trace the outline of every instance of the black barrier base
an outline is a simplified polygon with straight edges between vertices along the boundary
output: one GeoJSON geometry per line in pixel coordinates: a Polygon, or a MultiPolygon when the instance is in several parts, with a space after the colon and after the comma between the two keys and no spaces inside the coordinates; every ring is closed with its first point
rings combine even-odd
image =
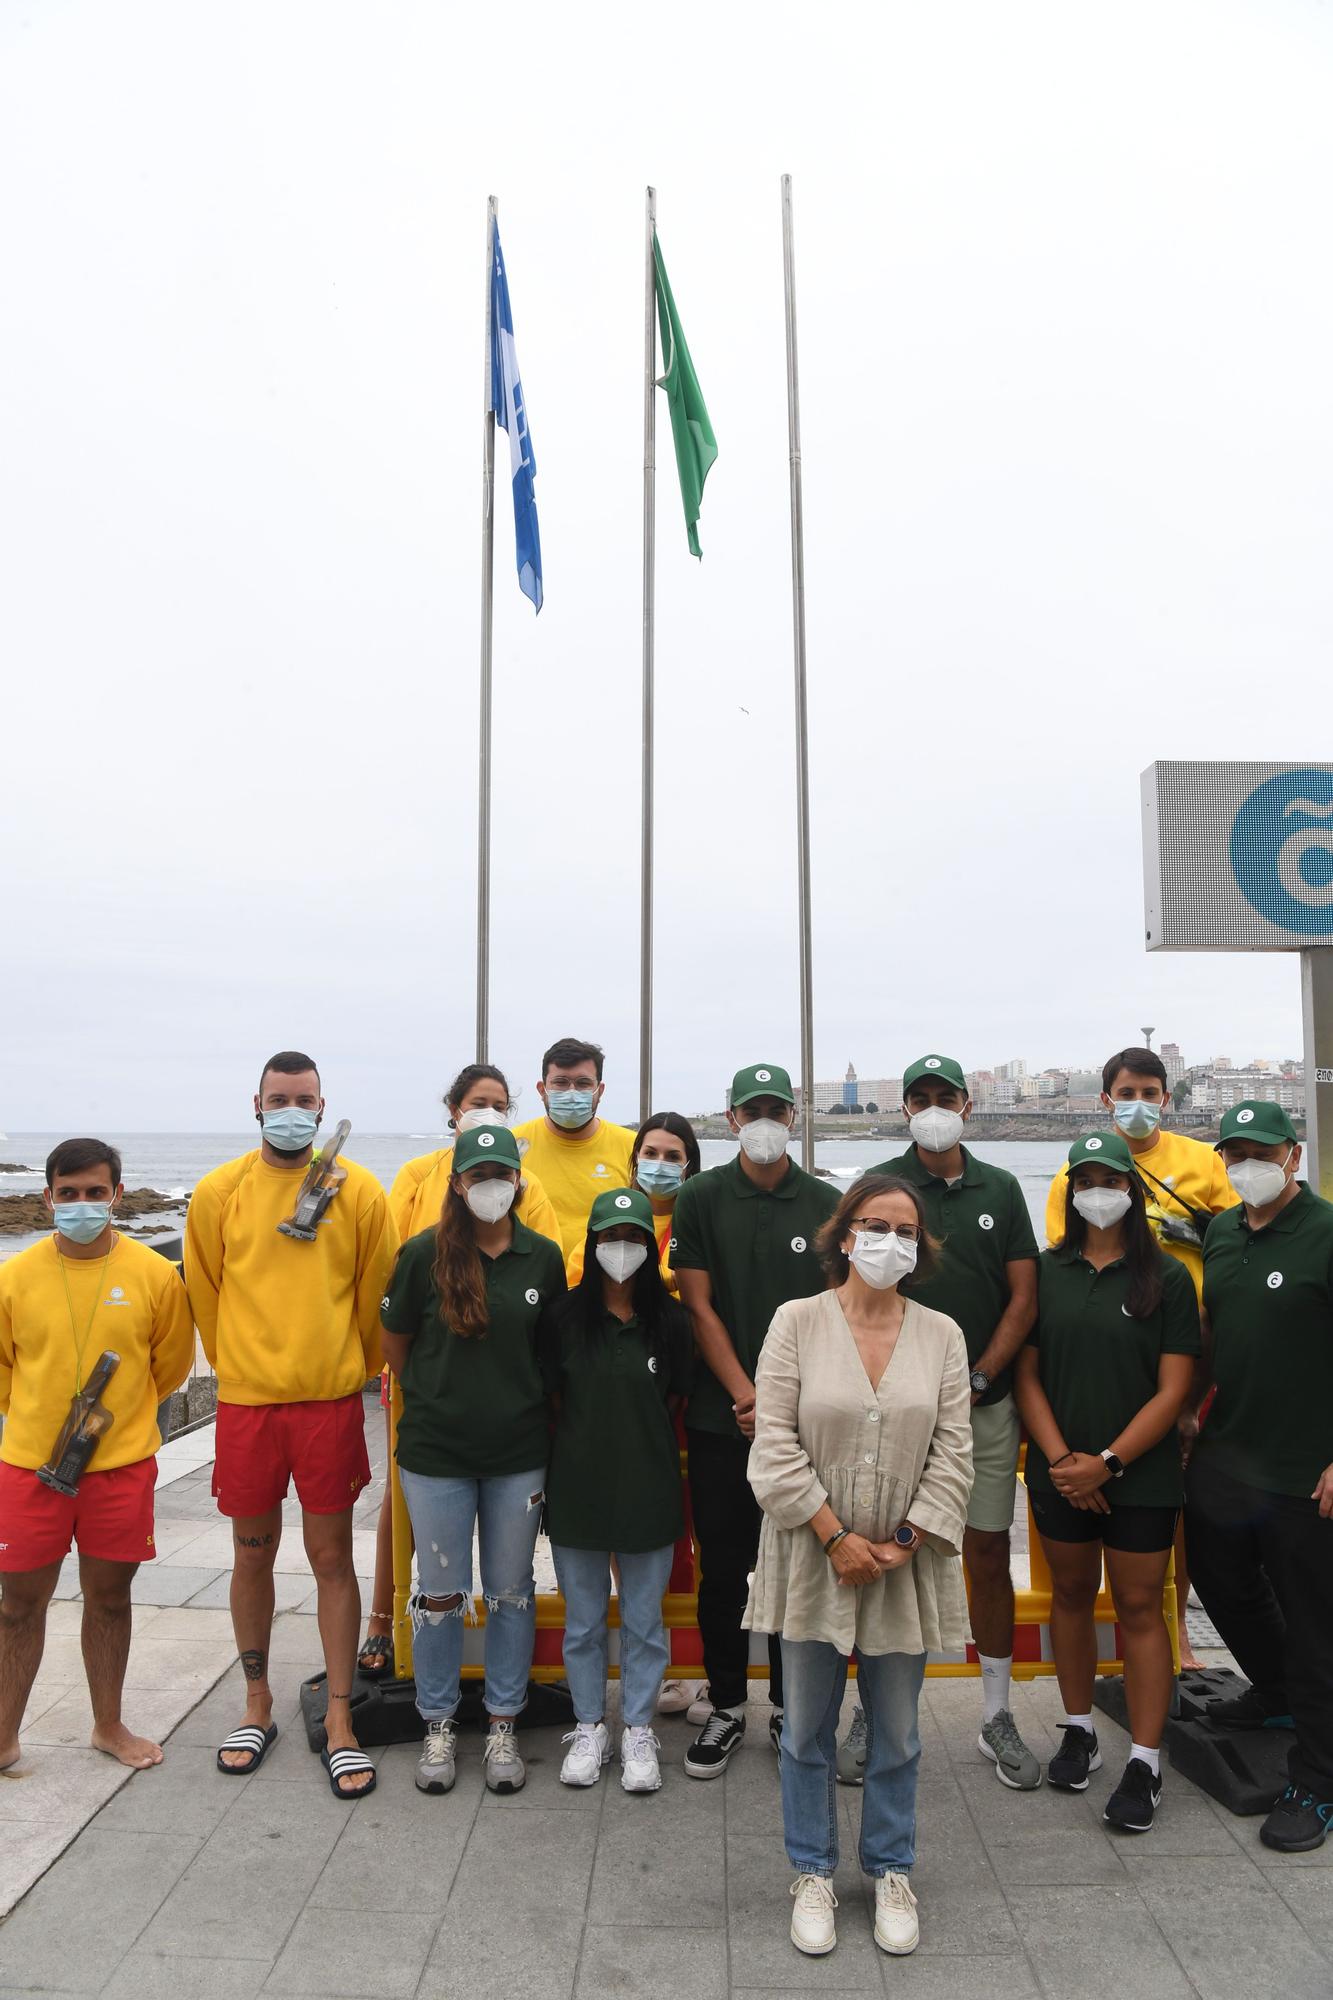
{"type": "MultiPolygon", "coordinates": [[[[1267,1814],[1288,1782],[1287,1757],[1292,1738],[1288,1730],[1236,1730],[1211,1726],[1206,1717],[1213,1703],[1242,1693],[1249,1685],[1238,1673],[1223,1669],[1198,1669],[1182,1673],[1162,1741],[1172,1767],[1238,1817],[1267,1814]]],[[[1094,1690],[1094,1706],[1128,1730],[1128,1711],[1121,1677],[1098,1677],[1094,1690]]]]}
{"type": "MultiPolygon", "coordinates": [[[[417,1710],[415,1680],[369,1679],[357,1671],[352,1684],[351,1722],[358,1741],[364,1748],[421,1740],[425,1729],[417,1710]]],[[[529,1683],[527,1705],[518,1718],[516,1727],[572,1726],[574,1718],[571,1698],[566,1683],[529,1683]]],[[[301,1709],[310,1750],[317,1754],[325,1748],[326,1678],[322,1673],[302,1682],[301,1709]]],[[[463,1726],[484,1726],[486,1719],[482,1681],[465,1678],[457,1721],[463,1726]]]]}

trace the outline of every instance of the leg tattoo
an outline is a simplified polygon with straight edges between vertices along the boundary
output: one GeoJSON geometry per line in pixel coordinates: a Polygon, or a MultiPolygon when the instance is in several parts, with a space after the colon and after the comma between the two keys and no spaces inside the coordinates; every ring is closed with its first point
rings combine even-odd
{"type": "Polygon", "coordinates": [[[248,1649],[241,1652],[239,1657],[243,1666],[246,1679],[251,1682],[258,1682],[264,1678],[266,1666],[266,1652],[261,1649],[248,1649]]]}

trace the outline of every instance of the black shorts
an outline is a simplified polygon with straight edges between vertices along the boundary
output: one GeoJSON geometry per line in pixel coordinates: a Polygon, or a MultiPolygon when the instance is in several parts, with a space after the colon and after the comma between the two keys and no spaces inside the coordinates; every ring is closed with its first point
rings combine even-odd
{"type": "Polygon", "coordinates": [[[1029,1497],[1034,1521],[1043,1538],[1064,1543],[1102,1542],[1109,1549],[1129,1553],[1160,1553],[1172,1548],[1179,1509],[1174,1507],[1117,1505],[1112,1501],[1110,1514],[1077,1508],[1054,1490],[1029,1486],[1029,1497]]]}

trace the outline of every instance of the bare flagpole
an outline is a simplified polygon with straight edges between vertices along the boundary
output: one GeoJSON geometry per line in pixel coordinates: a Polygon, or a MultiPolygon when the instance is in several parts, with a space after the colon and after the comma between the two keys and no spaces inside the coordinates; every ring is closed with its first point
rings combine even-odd
{"type": "Polygon", "coordinates": [[[814,1090],[809,791],[803,513],[792,194],[791,175],[781,176],[784,269],[791,530],[794,671],[796,726],[799,961],[800,993],[800,1045],[802,1166],[811,1172],[814,1165],[814,1090]]]}
{"type": "Polygon", "coordinates": [[[641,1123],[652,1110],[653,1023],[654,760],[655,530],[656,289],[654,260],[655,188],[647,187],[645,217],[645,343],[643,481],[642,716],[641,936],[641,966],[639,1093],[641,1123]]]}
{"type": "Polygon", "coordinates": [[[490,893],[492,698],[493,563],[495,429],[491,375],[492,335],[491,312],[493,260],[498,201],[491,195],[487,205],[487,248],[486,271],[481,564],[482,574],[479,717],[478,850],[475,1061],[488,1060],[490,957],[490,893]]]}

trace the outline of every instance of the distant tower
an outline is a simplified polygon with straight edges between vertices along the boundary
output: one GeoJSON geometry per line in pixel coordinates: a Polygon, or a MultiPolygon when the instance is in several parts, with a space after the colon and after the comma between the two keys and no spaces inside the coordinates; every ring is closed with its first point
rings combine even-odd
{"type": "Polygon", "coordinates": [[[1151,1050],[1152,1046],[1152,1037],[1155,1031],[1155,1027],[1151,1026],[1141,1027],[1141,1032],[1144,1037],[1144,1045],[1151,1050]]]}
{"type": "Polygon", "coordinates": [[[842,1109],[848,1109],[858,1104],[858,1087],[857,1074],[852,1063],[849,1061],[842,1089],[842,1109]]]}

